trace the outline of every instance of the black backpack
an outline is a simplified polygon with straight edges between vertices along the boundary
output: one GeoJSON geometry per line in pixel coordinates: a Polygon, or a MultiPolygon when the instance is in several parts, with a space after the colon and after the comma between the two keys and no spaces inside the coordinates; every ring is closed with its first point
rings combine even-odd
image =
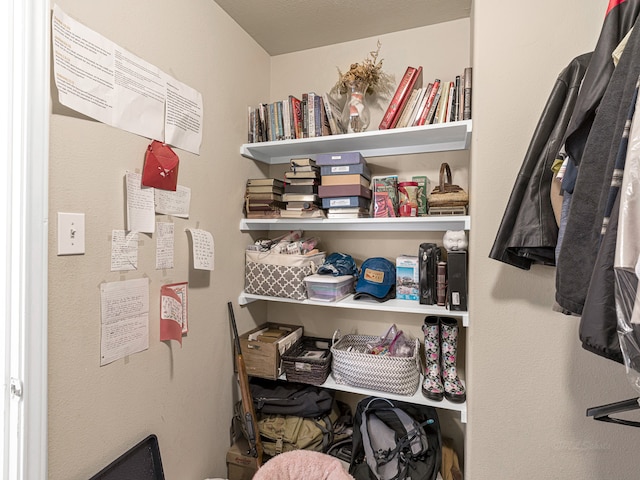
{"type": "Polygon", "coordinates": [[[358,403],[354,417],[352,452],[349,473],[357,480],[435,480],[440,469],[442,459],[440,426],[436,409],[429,406],[418,405],[376,397],[367,397],[358,403]]]}

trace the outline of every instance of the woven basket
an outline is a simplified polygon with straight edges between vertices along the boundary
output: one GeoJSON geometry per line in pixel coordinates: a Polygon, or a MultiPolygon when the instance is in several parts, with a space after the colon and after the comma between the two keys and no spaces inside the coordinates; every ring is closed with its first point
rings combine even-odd
{"type": "Polygon", "coordinates": [[[334,334],[331,350],[333,356],[332,370],[336,383],[362,388],[404,395],[412,395],[416,392],[420,382],[420,366],[419,339],[415,340],[414,353],[412,357],[397,357],[385,355],[375,355],[366,353],[367,344],[375,342],[380,337],[361,335],[347,334],[336,340],[341,333],[337,330],[334,334]]]}
{"type": "Polygon", "coordinates": [[[463,190],[459,185],[452,184],[452,176],[450,166],[446,163],[442,163],[441,166],[439,176],[439,185],[434,188],[430,194],[428,200],[428,207],[445,207],[466,206],[469,202],[469,198],[467,192],[463,190]]]}
{"type": "Polygon", "coordinates": [[[331,340],[322,338],[308,337],[303,336],[286,351],[284,353],[281,358],[286,375],[287,381],[316,385],[320,385],[324,383],[329,374],[331,365],[332,355],[329,347],[331,340]],[[315,358],[304,354],[310,351],[321,351],[323,354],[321,358],[315,358]]]}

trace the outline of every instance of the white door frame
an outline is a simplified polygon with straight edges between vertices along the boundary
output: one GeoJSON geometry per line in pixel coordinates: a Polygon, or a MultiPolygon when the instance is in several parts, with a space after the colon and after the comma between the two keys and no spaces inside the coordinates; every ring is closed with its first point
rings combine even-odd
{"type": "Polygon", "coordinates": [[[47,478],[47,328],[48,170],[50,92],[49,69],[50,8],[49,0],[3,0],[0,4],[0,150],[6,175],[0,175],[0,202],[1,252],[0,267],[3,277],[0,281],[0,304],[4,311],[4,324],[0,332],[0,345],[2,352],[0,367],[3,377],[2,416],[3,436],[0,442],[0,477],[21,480],[42,480],[47,478]]]}

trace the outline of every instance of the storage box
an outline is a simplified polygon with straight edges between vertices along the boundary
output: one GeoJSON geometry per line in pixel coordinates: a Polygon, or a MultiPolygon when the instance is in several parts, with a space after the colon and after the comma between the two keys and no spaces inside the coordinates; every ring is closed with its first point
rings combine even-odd
{"type": "Polygon", "coordinates": [[[312,300],[334,302],[339,300],[354,292],[354,284],[356,277],[348,275],[337,276],[316,274],[305,277],[304,281],[306,286],[308,298],[312,300]]]}
{"type": "Polygon", "coordinates": [[[304,336],[282,355],[284,369],[286,374],[287,381],[317,385],[322,385],[328,376],[332,358],[330,349],[331,339],[304,336]]]}
{"type": "Polygon", "coordinates": [[[307,296],[303,279],[314,272],[324,261],[326,254],[323,252],[312,255],[279,254],[270,251],[266,252],[252,251],[247,250],[245,268],[245,292],[258,295],[291,298],[297,300],[305,300],[307,296]]]}
{"type": "Polygon", "coordinates": [[[281,355],[299,339],[303,336],[303,327],[294,325],[289,325],[273,323],[266,323],[254,329],[241,335],[240,338],[240,343],[243,356],[248,375],[265,378],[273,380],[277,379],[283,372],[281,360],[281,355]],[[273,341],[273,330],[281,330],[286,334],[273,341]],[[266,333],[270,334],[266,337],[260,337],[266,333]]]}
{"type": "Polygon", "coordinates": [[[396,258],[396,299],[413,300],[419,300],[419,264],[417,256],[403,255],[396,258]]]}
{"type": "Polygon", "coordinates": [[[248,442],[244,437],[240,436],[232,446],[231,446],[227,452],[226,459],[228,475],[227,474],[228,480],[251,480],[257,471],[258,469],[257,462],[257,458],[248,455],[248,442]]]}

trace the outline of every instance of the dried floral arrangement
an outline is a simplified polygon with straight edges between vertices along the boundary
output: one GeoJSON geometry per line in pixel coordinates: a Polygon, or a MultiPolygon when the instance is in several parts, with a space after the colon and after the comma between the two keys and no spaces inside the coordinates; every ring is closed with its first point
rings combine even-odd
{"type": "Polygon", "coordinates": [[[383,59],[379,57],[382,42],[378,41],[376,50],[370,52],[368,57],[361,62],[351,64],[350,69],[344,73],[338,68],[339,78],[332,90],[343,94],[348,91],[348,85],[356,81],[363,81],[367,83],[368,87],[366,93],[373,94],[386,95],[391,91],[393,79],[382,70],[383,59]]]}

